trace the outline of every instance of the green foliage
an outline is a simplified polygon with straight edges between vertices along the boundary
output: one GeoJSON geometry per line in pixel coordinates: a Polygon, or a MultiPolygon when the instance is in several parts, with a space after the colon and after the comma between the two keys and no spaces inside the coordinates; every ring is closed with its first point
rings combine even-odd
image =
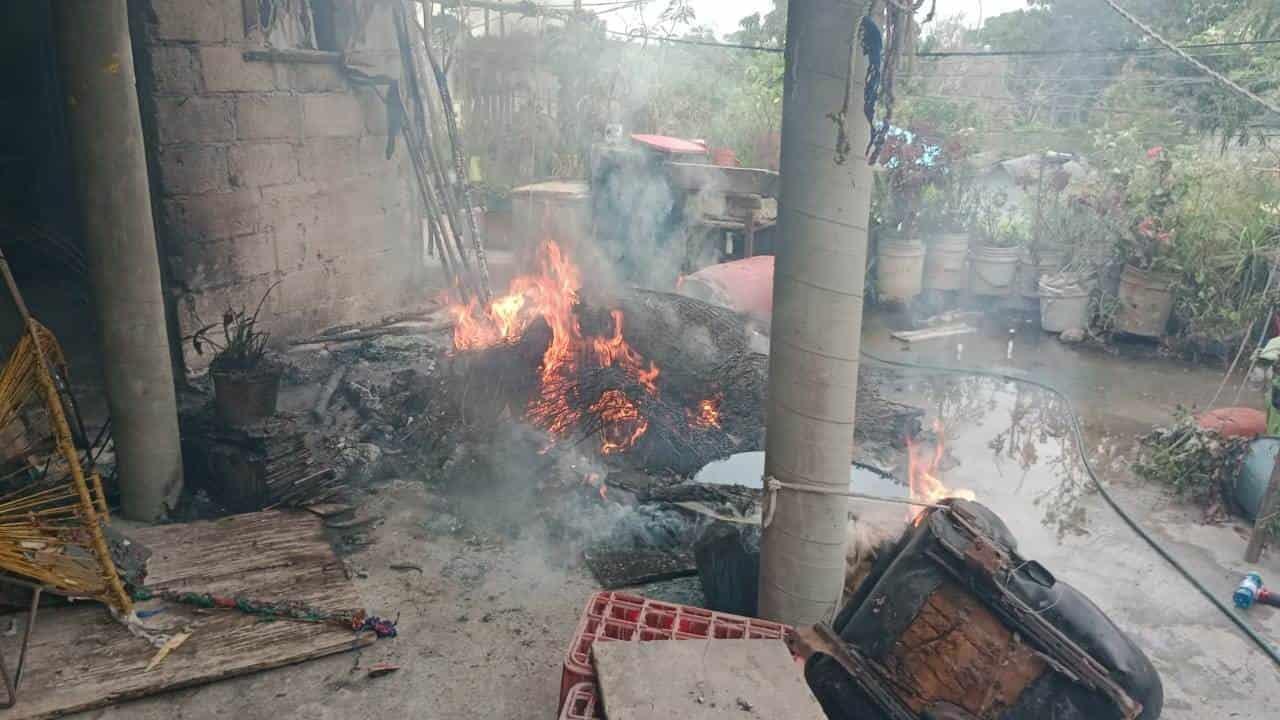
{"type": "Polygon", "coordinates": [[[203,355],[206,349],[212,350],[214,355],[210,367],[216,370],[249,372],[263,368],[267,357],[267,347],[270,337],[269,333],[258,329],[257,322],[266,299],[280,282],[271,285],[263,295],[253,313],[249,314],[243,307],[238,310],[229,307],[224,313],[220,323],[210,323],[201,327],[185,339],[191,342],[197,354],[203,355]],[[221,326],[221,339],[215,338],[211,333],[221,326]]]}
{"type": "Polygon", "coordinates": [[[1173,252],[1183,272],[1181,286],[1176,294],[1175,315],[1184,336],[1211,342],[1236,341],[1256,322],[1261,322],[1280,298],[1280,286],[1271,279],[1271,269],[1280,248],[1280,187],[1235,162],[1199,158],[1193,172],[1184,181],[1186,186],[1176,210],[1176,225],[1173,252]]]}
{"type": "Polygon", "coordinates": [[[1141,438],[1141,453],[1133,468],[1138,477],[1168,485],[1180,496],[1211,508],[1221,506],[1240,469],[1249,448],[1249,440],[1244,438],[1225,438],[1214,432],[1201,429],[1190,411],[1179,406],[1176,410],[1170,427],[1160,428],[1141,438]]]}
{"type": "Polygon", "coordinates": [[[1280,254],[1280,184],[1268,173],[1242,161],[1207,153],[1196,146],[1141,148],[1139,134],[1127,129],[1099,143],[1103,150],[1098,155],[1099,179],[1071,202],[1088,209],[1077,221],[1093,216],[1092,231],[1109,237],[1119,262],[1176,274],[1174,317],[1179,336],[1200,347],[1237,343],[1255,323],[1262,322],[1280,298],[1280,278],[1272,279],[1272,265],[1280,254]]]}
{"type": "Polygon", "coordinates": [[[979,193],[974,200],[975,211],[972,229],[979,242],[987,247],[1008,248],[1024,247],[1029,244],[1030,234],[1030,224],[1026,218],[1010,214],[1006,209],[1007,197],[1001,190],[991,193],[979,193]]]}

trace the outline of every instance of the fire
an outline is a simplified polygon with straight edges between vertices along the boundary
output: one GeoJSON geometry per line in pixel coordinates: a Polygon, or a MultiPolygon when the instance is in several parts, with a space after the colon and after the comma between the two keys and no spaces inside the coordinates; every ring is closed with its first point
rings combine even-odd
{"type": "Polygon", "coordinates": [[[690,422],[693,426],[706,429],[713,428],[720,428],[720,413],[719,408],[721,396],[717,395],[712,397],[701,400],[696,411],[692,410],[685,410],[690,422]]]}
{"type": "MultiPolygon", "coordinates": [[[[596,367],[616,367],[622,370],[649,395],[657,395],[658,366],[635,350],[624,338],[624,314],[619,310],[612,311],[612,335],[585,337],[574,311],[582,281],[579,270],[555,242],[548,240],[539,248],[537,272],[513,278],[506,294],[495,298],[483,309],[476,301],[454,307],[454,350],[475,350],[518,339],[539,318],[546,322],[552,334],[539,369],[539,393],[526,410],[526,418],[556,439],[564,437],[582,421],[583,412],[572,407],[565,391],[575,383],[583,362],[593,362],[596,367]]],[[[633,400],[620,390],[605,391],[586,411],[603,422],[600,452],[606,456],[630,450],[649,427],[633,400]]]]}
{"type": "MultiPolygon", "coordinates": [[[[943,427],[940,421],[935,419],[933,424],[936,440],[931,452],[921,447],[918,441],[907,437],[908,457],[908,474],[911,498],[923,502],[935,503],[946,498],[976,499],[975,493],[967,489],[949,489],[937,476],[940,463],[945,452],[945,440],[943,427]]],[[[922,512],[922,508],[914,507],[909,510],[909,519],[913,520],[922,512]]]]}
{"type": "Polygon", "coordinates": [[[644,359],[623,338],[623,312],[614,309],[610,314],[614,322],[614,334],[610,339],[594,338],[593,343],[598,363],[602,367],[618,366],[626,370],[638,380],[648,393],[652,395],[657,393],[656,380],[660,372],[655,363],[649,362],[647,370],[644,366],[644,359]]]}
{"type": "Polygon", "coordinates": [[[597,489],[600,498],[605,501],[608,501],[607,485],[603,476],[598,473],[590,472],[585,477],[585,483],[589,486],[597,489]]]}
{"type": "Polygon", "coordinates": [[[611,389],[604,392],[599,399],[589,408],[589,412],[601,418],[605,423],[602,433],[601,455],[610,455],[630,449],[648,428],[648,422],[639,412],[635,405],[625,393],[616,389],[611,389]]]}

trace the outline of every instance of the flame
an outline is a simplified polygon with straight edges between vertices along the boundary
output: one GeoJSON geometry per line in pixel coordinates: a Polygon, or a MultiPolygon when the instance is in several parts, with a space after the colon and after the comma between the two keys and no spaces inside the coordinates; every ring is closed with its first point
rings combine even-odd
{"type": "Polygon", "coordinates": [[[589,486],[597,489],[600,498],[605,501],[608,501],[607,490],[607,486],[604,478],[600,473],[591,472],[586,474],[584,481],[589,486]]]}
{"type": "Polygon", "coordinates": [[[719,394],[700,401],[696,410],[686,410],[689,421],[693,426],[705,429],[720,428],[720,415],[719,406],[722,398],[719,394]]]}
{"type": "MultiPolygon", "coordinates": [[[[935,503],[946,498],[976,499],[976,495],[972,490],[948,488],[937,476],[941,460],[945,452],[945,436],[943,427],[940,421],[935,419],[933,425],[936,439],[931,452],[921,446],[919,442],[911,437],[907,437],[908,457],[908,474],[911,498],[923,502],[935,503]]],[[[919,507],[912,507],[908,512],[908,519],[914,521],[924,509],[919,507]]]]}
{"type": "Polygon", "coordinates": [[[627,395],[618,389],[611,389],[604,392],[599,399],[589,408],[589,412],[601,418],[605,423],[602,433],[603,439],[600,451],[604,455],[614,454],[630,449],[648,428],[648,421],[639,412],[635,405],[627,395]]]}
{"type": "MultiPolygon", "coordinates": [[[[551,338],[541,360],[539,392],[526,410],[527,419],[556,439],[563,438],[583,419],[583,412],[571,407],[565,389],[574,386],[583,362],[593,362],[598,367],[619,367],[649,395],[657,395],[658,365],[646,360],[623,338],[624,314],[619,310],[612,310],[613,331],[609,337],[584,336],[574,309],[582,282],[579,270],[554,241],[547,240],[539,247],[537,272],[513,278],[506,294],[495,298],[483,309],[476,301],[450,308],[454,318],[454,351],[483,349],[504,342],[517,340],[540,317],[551,330],[551,338]]],[[[585,411],[603,422],[600,453],[606,455],[629,451],[649,426],[632,399],[620,390],[608,390],[585,411]]]]}
{"type": "Polygon", "coordinates": [[[602,367],[618,366],[626,370],[637,379],[649,394],[653,395],[657,393],[656,380],[660,372],[656,365],[650,361],[646,370],[644,366],[644,359],[623,338],[623,312],[614,309],[610,314],[614,322],[614,335],[608,340],[594,338],[593,343],[598,363],[602,367]]]}

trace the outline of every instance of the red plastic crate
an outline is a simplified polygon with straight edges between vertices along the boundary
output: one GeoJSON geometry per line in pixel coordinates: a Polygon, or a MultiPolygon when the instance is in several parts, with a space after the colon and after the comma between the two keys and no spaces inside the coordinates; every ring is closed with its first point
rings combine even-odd
{"type": "Polygon", "coordinates": [[[594,681],[594,670],[591,663],[591,647],[595,642],[618,641],[642,641],[696,639],[787,639],[793,628],[776,622],[716,612],[694,607],[651,600],[635,594],[608,591],[595,593],[587,604],[565,657],[560,695],[562,708],[572,688],[581,683],[594,681]]]}
{"type": "Polygon", "coordinates": [[[583,682],[572,686],[563,702],[559,720],[602,720],[603,716],[600,709],[594,684],[590,682],[583,682]]]}

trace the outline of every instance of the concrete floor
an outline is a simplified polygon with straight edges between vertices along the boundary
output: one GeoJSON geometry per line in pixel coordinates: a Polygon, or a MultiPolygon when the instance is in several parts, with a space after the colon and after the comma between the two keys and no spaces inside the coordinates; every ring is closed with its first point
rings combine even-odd
{"type": "MultiPolygon", "coordinates": [[[[497,543],[440,532],[432,523],[443,505],[421,482],[406,479],[390,483],[364,499],[369,511],[386,517],[371,533],[373,544],[349,557],[368,609],[382,615],[401,613],[400,637],[352,653],[148,699],[82,716],[96,718],[359,718],[429,717],[435,720],[554,717],[563,651],[593,582],[564,547],[526,532],[518,542],[497,543]],[[398,673],[370,680],[364,671],[378,661],[400,664],[398,673]],[[391,570],[388,565],[407,562],[421,565],[424,572],[391,570]]],[[[1034,387],[968,376],[908,373],[895,390],[943,420],[949,449],[941,478],[950,486],[971,488],[1007,521],[1023,551],[1087,594],[1147,651],[1164,679],[1165,719],[1261,717],[1267,704],[1280,696],[1280,671],[1121,522],[1091,490],[1068,432],[1062,404],[1034,387]]],[[[1207,403],[1222,373],[1151,357],[1135,360],[1094,350],[1069,348],[1046,336],[1020,329],[1008,354],[1008,326],[990,325],[983,334],[928,342],[908,350],[888,337],[883,318],[870,317],[864,333],[867,350],[893,359],[1011,370],[1047,380],[1067,393],[1082,411],[1093,463],[1120,503],[1224,600],[1247,570],[1258,569],[1265,578],[1280,578],[1280,552],[1273,550],[1254,568],[1242,562],[1245,528],[1239,524],[1203,525],[1198,510],[1178,503],[1160,488],[1136,482],[1126,467],[1135,435],[1167,419],[1174,406],[1207,403]]],[[[1280,610],[1255,607],[1246,617],[1261,634],[1280,640],[1280,610]]],[[[1245,389],[1245,402],[1258,406],[1257,394],[1245,389]]]]}

